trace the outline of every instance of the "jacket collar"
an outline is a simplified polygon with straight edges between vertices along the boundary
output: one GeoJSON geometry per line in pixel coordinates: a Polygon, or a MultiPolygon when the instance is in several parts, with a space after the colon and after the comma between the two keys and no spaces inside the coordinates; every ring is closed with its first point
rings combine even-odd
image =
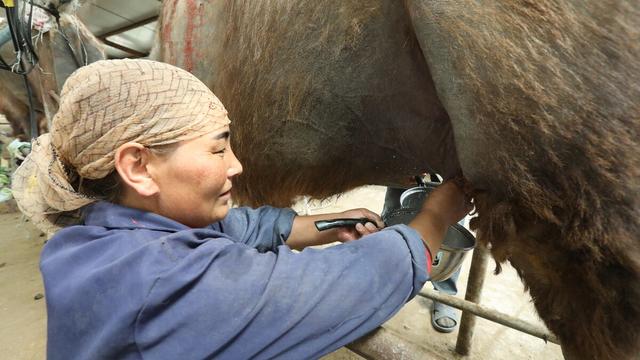
{"type": "Polygon", "coordinates": [[[154,213],[118,205],[111,203],[102,201],[88,205],[84,209],[84,224],[87,225],[99,226],[111,229],[143,229],[170,232],[175,232],[183,230],[190,229],[190,227],[168,218],[154,213]]]}

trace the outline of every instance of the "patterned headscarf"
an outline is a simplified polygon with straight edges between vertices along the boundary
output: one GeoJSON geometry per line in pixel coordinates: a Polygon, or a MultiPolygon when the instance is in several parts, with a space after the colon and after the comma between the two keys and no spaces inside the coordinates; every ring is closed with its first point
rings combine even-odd
{"type": "Polygon", "coordinates": [[[146,146],[165,145],[195,138],[215,131],[230,123],[225,108],[216,96],[192,74],[171,65],[148,60],[108,60],[96,62],[75,71],[66,81],[61,92],[60,107],[53,120],[51,131],[34,140],[31,152],[14,174],[12,189],[20,210],[42,230],[50,234],[65,226],[79,222],[79,208],[98,200],[80,193],[71,185],[74,179],[102,179],[115,169],[114,161],[115,149],[127,142],[136,142],[146,146]]]}

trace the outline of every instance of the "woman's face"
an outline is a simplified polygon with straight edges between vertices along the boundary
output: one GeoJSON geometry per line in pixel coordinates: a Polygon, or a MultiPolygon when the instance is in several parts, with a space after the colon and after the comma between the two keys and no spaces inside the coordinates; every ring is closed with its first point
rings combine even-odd
{"type": "Polygon", "coordinates": [[[209,134],[190,140],[182,142],[169,155],[153,157],[154,164],[152,176],[158,187],[158,213],[191,227],[202,227],[223,219],[226,215],[229,209],[230,192],[232,187],[232,178],[242,172],[242,166],[231,149],[229,139],[229,126],[209,134]]]}

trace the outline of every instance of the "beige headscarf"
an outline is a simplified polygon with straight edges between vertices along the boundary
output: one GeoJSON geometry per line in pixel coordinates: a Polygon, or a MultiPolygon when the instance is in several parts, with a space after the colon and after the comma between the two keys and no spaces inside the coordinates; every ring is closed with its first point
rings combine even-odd
{"type": "Polygon", "coordinates": [[[73,178],[100,179],[114,171],[114,151],[124,143],[134,141],[146,146],[157,146],[195,138],[219,129],[230,123],[225,108],[213,93],[193,75],[172,65],[146,60],[108,60],[96,62],[75,71],[66,81],[61,92],[60,107],[52,122],[51,132],[38,137],[33,143],[31,153],[16,171],[13,178],[13,194],[21,211],[30,218],[41,230],[50,233],[78,221],[80,208],[97,200],[77,192],[70,183],[73,178]]]}

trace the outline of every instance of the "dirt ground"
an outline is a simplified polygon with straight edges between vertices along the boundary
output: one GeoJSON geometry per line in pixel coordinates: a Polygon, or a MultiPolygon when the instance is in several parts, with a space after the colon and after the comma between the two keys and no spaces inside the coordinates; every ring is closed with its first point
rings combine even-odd
{"type": "MultiPolygon", "coordinates": [[[[38,258],[45,239],[30,223],[24,221],[20,213],[0,214],[0,359],[44,359],[46,342],[46,311],[43,285],[38,269],[38,258]]],[[[432,359],[505,359],[542,359],[546,360],[563,359],[558,345],[546,344],[542,340],[483,319],[477,319],[472,352],[468,357],[457,356],[454,351],[457,333],[441,334],[432,329],[430,322],[431,301],[423,298],[415,298],[383,326],[404,338],[432,351],[432,359]]],[[[491,273],[493,269],[489,266],[481,300],[482,304],[533,323],[541,323],[534,310],[529,295],[524,292],[520,281],[512,268],[505,266],[502,274],[496,276],[491,273]]],[[[294,208],[299,212],[317,213],[339,211],[357,207],[365,207],[380,213],[384,197],[384,187],[369,186],[357,189],[338,197],[319,202],[299,202],[294,208]]],[[[327,356],[322,360],[354,360],[362,358],[345,349],[341,349],[327,356]]],[[[458,284],[459,296],[463,298],[471,255],[466,258],[458,284]]]]}

